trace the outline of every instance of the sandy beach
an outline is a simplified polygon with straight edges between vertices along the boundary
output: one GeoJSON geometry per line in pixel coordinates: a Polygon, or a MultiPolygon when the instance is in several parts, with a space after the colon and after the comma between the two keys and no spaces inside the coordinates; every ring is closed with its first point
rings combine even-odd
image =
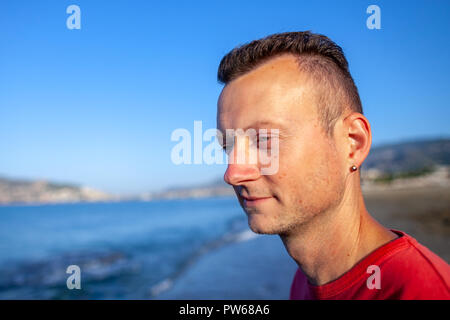
{"type": "Polygon", "coordinates": [[[366,206],[369,212],[381,223],[387,227],[403,231],[414,237],[421,243],[440,256],[449,263],[450,261],[450,188],[443,186],[429,186],[427,187],[419,187],[384,190],[375,190],[365,193],[366,206]]]}

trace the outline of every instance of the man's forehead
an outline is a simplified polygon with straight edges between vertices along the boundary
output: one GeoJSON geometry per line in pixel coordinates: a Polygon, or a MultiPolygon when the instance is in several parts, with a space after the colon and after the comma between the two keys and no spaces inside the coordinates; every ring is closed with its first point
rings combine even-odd
{"type": "Polygon", "coordinates": [[[240,82],[235,82],[230,85],[225,87],[220,96],[218,103],[217,125],[220,130],[231,128],[244,128],[251,127],[280,128],[291,125],[291,122],[299,123],[299,120],[311,117],[310,110],[312,102],[309,96],[304,94],[307,90],[306,85],[299,82],[294,81],[290,84],[288,80],[266,79],[261,80],[255,77],[252,81],[240,82]]]}
{"type": "Polygon", "coordinates": [[[266,111],[262,112],[256,104],[251,112],[242,112],[243,110],[226,111],[226,112],[218,114],[217,123],[217,129],[225,135],[227,130],[237,130],[241,129],[245,132],[249,129],[254,129],[258,131],[261,129],[268,129],[268,132],[273,132],[270,130],[277,129],[282,134],[287,134],[294,129],[292,128],[300,123],[296,120],[288,115],[284,115],[278,110],[266,111]]]}

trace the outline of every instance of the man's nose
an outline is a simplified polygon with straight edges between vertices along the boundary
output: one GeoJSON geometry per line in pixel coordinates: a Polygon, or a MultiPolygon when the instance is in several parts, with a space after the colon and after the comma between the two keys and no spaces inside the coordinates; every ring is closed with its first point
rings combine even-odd
{"type": "Polygon", "coordinates": [[[242,140],[236,143],[233,148],[229,155],[229,161],[227,169],[224,175],[224,181],[229,184],[235,186],[241,184],[242,182],[254,180],[258,179],[260,175],[260,172],[255,155],[252,156],[250,153],[255,151],[250,149],[249,145],[248,140],[242,140]]]}
{"type": "Polygon", "coordinates": [[[257,180],[260,175],[259,169],[256,165],[236,164],[228,164],[227,170],[224,175],[224,181],[229,184],[235,186],[240,184],[246,181],[257,180]]]}

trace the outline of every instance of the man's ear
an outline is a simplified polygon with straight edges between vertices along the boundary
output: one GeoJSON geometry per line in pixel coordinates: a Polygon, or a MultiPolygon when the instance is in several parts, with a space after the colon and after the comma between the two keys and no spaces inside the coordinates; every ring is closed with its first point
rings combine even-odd
{"type": "Polygon", "coordinates": [[[347,156],[348,160],[348,166],[350,167],[354,165],[359,168],[369,153],[372,141],[372,136],[371,131],[370,124],[366,117],[360,113],[356,112],[353,112],[345,118],[343,124],[344,130],[348,143],[348,152],[347,156]]]}

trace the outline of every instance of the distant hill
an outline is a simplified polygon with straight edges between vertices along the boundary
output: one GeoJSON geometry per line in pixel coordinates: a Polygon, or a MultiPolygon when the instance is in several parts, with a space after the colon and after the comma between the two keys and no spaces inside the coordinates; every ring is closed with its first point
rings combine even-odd
{"type": "Polygon", "coordinates": [[[441,138],[443,139],[436,139],[404,142],[400,143],[385,145],[373,148],[370,152],[362,167],[362,170],[369,169],[376,169],[382,172],[389,173],[394,173],[411,171],[439,165],[450,166],[450,139],[441,138]]]}
{"type": "Polygon", "coordinates": [[[110,200],[111,196],[103,192],[88,188],[70,184],[62,184],[54,183],[43,180],[33,181],[29,180],[4,178],[0,177],[0,204],[13,203],[56,203],[79,202],[88,202],[110,200]]]}

